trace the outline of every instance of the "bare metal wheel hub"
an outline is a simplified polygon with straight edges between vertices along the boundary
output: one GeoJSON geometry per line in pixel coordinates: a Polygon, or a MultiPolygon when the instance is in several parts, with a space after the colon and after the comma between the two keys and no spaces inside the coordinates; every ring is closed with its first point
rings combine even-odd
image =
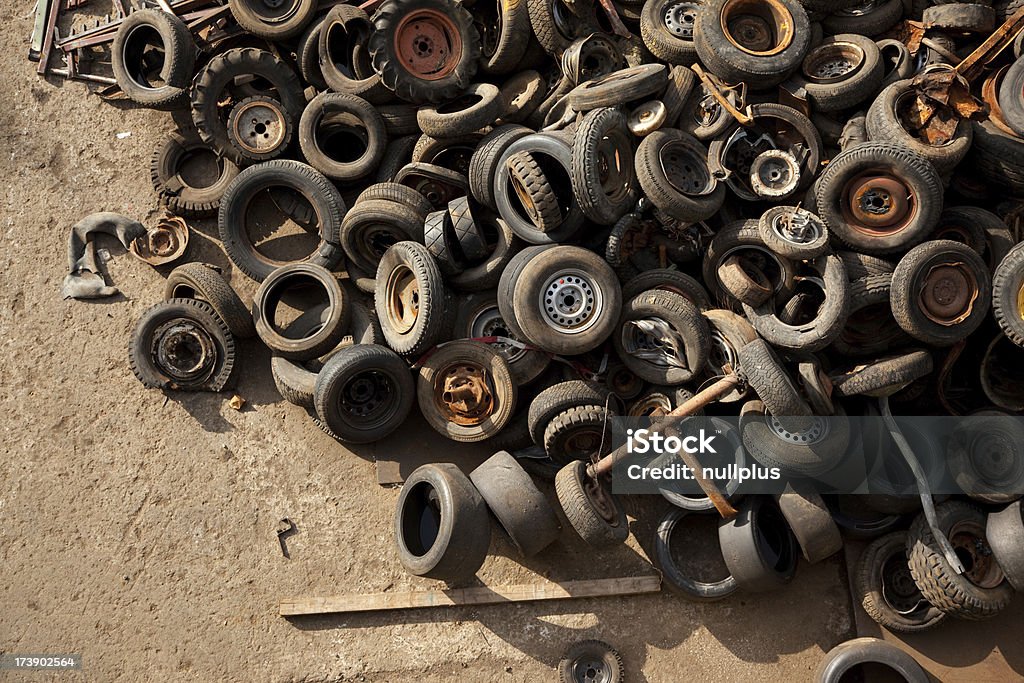
{"type": "Polygon", "coordinates": [[[964,576],[973,584],[981,588],[994,588],[1000,585],[1005,578],[993,555],[985,536],[985,528],[972,521],[964,521],[953,525],[948,535],[949,541],[964,567],[964,576]]]}
{"type": "Polygon", "coordinates": [[[211,335],[203,328],[192,320],[183,318],[173,320],[159,327],[154,333],[151,356],[160,370],[171,378],[182,381],[191,381],[200,380],[212,372],[217,356],[217,350],[211,335]]]}
{"type": "Polygon", "coordinates": [[[240,146],[251,153],[260,154],[266,153],[278,148],[285,140],[287,133],[287,123],[284,113],[280,107],[261,99],[243,101],[237,105],[231,116],[231,124],[235,139],[240,146]]]}
{"type": "Polygon", "coordinates": [[[790,430],[783,426],[775,416],[768,415],[767,420],[770,430],[781,440],[794,445],[812,445],[825,439],[829,432],[828,421],[818,417],[813,417],[809,427],[800,431],[790,430]]]}
{"type": "Polygon", "coordinates": [[[478,425],[491,416],[496,406],[489,373],[481,366],[475,363],[465,362],[447,366],[438,373],[434,381],[434,400],[436,406],[447,421],[466,426],[478,425]]]}
{"type": "Polygon", "coordinates": [[[541,291],[540,304],[543,319],[553,329],[566,334],[578,334],[591,328],[598,320],[603,310],[603,297],[600,288],[596,286],[587,273],[577,269],[566,269],[557,273],[550,278],[545,288],[541,291]]]}
{"type": "Polygon", "coordinates": [[[930,320],[945,326],[952,326],[960,323],[970,316],[979,293],[978,285],[971,270],[963,264],[958,262],[934,264],[926,274],[921,287],[919,298],[921,309],[930,320]]]}
{"type": "Polygon", "coordinates": [[[668,31],[680,39],[688,41],[693,41],[694,27],[696,18],[699,8],[698,4],[687,2],[677,2],[669,5],[665,8],[663,18],[664,24],[668,31]]]}
{"type": "MultiPolygon", "coordinates": [[[[501,337],[519,341],[510,330],[502,317],[496,305],[479,312],[472,320],[470,334],[470,338],[501,337]]],[[[528,351],[507,342],[498,341],[490,345],[509,362],[515,362],[524,356],[528,351]]]]}
{"type": "Polygon", "coordinates": [[[780,198],[787,196],[796,191],[801,178],[800,167],[795,157],[787,151],[772,149],[763,152],[754,158],[750,166],[750,175],[751,185],[756,194],[763,197],[780,198]]]}
{"type": "Polygon", "coordinates": [[[779,212],[772,218],[771,227],[773,232],[785,241],[796,244],[807,244],[812,243],[820,239],[824,232],[824,226],[814,215],[804,209],[796,209],[792,211],[779,212]]]}
{"type": "Polygon", "coordinates": [[[388,406],[394,399],[394,386],[388,376],[383,373],[372,371],[367,371],[358,374],[347,382],[343,388],[339,401],[340,405],[344,411],[354,417],[362,419],[370,418],[388,406]]]}
{"type": "Polygon", "coordinates": [[[901,552],[895,553],[884,562],[881,571],[881,590],[883,598],[888,605],[898,613],[905,616],[930,607],[919,590],[912,576],[904,554],[901,552]]]}
{"type": "Polygon", "coordinates": [[[714,186],[712,177],[707,167],[707,162],[684,143],[677,141],[672,141],[662,147],[659,157],[663,172],[673,188],[686,195],[697,196],[711,192],[714,186]]]}

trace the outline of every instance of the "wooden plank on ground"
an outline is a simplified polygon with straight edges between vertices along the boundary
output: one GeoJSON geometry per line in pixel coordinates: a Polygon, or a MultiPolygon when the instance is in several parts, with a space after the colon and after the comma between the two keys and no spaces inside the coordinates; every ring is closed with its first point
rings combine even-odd
{"type": "Polygon", "coordinates": [[[637,594],[659,592],[661,584],[660,575],[584,580],[524,585],[486,586],[453,589],[342,595],[329,597],[295,598],[283,600],[280,605],[280,616],[289,616],[338,613],[348,613],[446,606],[475,605],[637,594]]]}

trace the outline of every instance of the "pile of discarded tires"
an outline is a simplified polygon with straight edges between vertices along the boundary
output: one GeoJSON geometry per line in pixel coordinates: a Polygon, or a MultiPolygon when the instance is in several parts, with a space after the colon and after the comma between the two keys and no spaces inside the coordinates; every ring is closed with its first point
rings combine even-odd
{"type": "MultiPolygon", "coordinates": [[[[343,443],[375,442],[402,426],[415,405],[432,428],[456,442],[487,442],[496,454],[467,476],[451,465],[427,465],[409,476],[399,500],[395,531],[402,563],[411,573],[459,583],[474,575],[488,553],[489,508],[524,555],[538,552],[557,537],[561,521],[530,476],[555,478],[559,504],[574,530],[594,546],[620,542],[629,534],[622,506],[590,481],[586,465],[608,445],[608,417],[671,412],[711,378],[738,371],[745,381],[714,407],[755,425],[743,443],[752,459],[810,477],[842,455],[794,441],[771,417],[864,414],[866,397],[889,395],[895,410],[914,414],[1016,413],[1024,409],[1021,350],[1024,340],[1024,249],[1003,221],[1024,194],[1024,63],[1006,51],[960,92],[964,101],[981,102],[972,120],[927,94],[1018,5],[881,0],[622,0],[612,14],[590,1],[385,0],[368,11],[345,3],[320,12],[314,0],[229,0],[240,30],[200,51],[182,18],[157,10],[136,11],[125,21],[114,44],[113,66],[125,95],[141,104],[172,109],[181,125],[154,153],[151,178],[162,203],[176,215],[216,218],[225,251],[237,269],[261,284],[250,312],[216,271],[200,264],[182,265],[168,279],[167,297],[140,320],[131,347],[133,370],[150,387],[220,391],[236,376],[235,338],[256,336],[274,352],[270,369],[283,397],[309,410],[320,427],[343,443]],[[282,261],[265,253],[252,227],[264,197],[314,237],[307,252],[282,261]],[[202,153],[216,155],[220,177],[200,187],[181,174],[186,159],[202,153]],[[280,309],[303,300],[301,314],[283,324],[280,309]],[[513,457],[531,448],[544,459],[513,457]]],[[[730,576],[708,584],[684,576],[672,562],[673,531],[684,516],[713,506],[687,501],[659,526],[657,559],[669,587],[697,601],[777,587],[791,580],[800,554],[815,562],[841,549],[843,534],[873,539],[859,573],[859,595],[872,618],[897,631],[926,629],[949,615],[975,619],[995,615],[1024,584],[1024,523],[1015,497],[942,501],[937,517],[969,570],[954,572],[913,500],[850,501],[794,491],[778,498],[747,497],[719,533],[730,576]]],[[[1024,440],[1007,441],[1018,466],[998,472],[1024,485],[1024,440]]]]}

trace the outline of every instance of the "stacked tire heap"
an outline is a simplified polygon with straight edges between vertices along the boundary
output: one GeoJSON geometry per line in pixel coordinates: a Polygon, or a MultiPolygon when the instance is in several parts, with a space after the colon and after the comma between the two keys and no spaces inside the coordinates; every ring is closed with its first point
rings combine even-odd
{"type": "MultiPolygon", "coordinates": [[[[125,21],[114,44],[113,67],[125,95],[141,104],[174,110],[181,125],[154,154],[151,176],[164,206],[188,217],[215,216],[224,248],[237,269],[261,284],[250,313],[217,271],[200,264],[182,265],[168,279],[167,298],[140,321],[132,344],[132,366],[143,383],[164,388],[222,390],[235,376],[234,339],[255,335],[273,351],[272,374],[284,398],[311,411],[320,426],[343,443],[375,442],[402,426],[415,403],[432,428],[456,442],[487,442],[497,454],[467,477],[450,465],[428,465],[411,474],[400,498],[395,531],[403,564],[412,573],[458,583],[474,575],[488,551],[488,506],[524,554],[537,553],[558,535],[559,519],[511,452],[543,448],[547,468],[528,461],[535,476],[555,476],[559,502],[571,526],[594,546],[623,542],[629,530],[617,500],[596,494],[584,465],[608,445],[607,418],[676,409],[707,379],[737,369],[747,380],[714,408],[744,417],[743,444],[748,457],[794,476],[819,476],[842,458],[850,432],[813,439],[814,417],[865,413],[865,397],[892,393],[897,412],[1020,412],[1020,348],[1024,343],[1024,253],[1001,218],[1024,193],[1021,62],[1004,53],[977,91],[1001,107],[932,131],[914,117],[916,75],[950,69],[1017,6],[893,0],[653,0],[619,3],[615,15],[586,0],[509,3],[397,0],[319,11],[312,0],[230,0],[243,35],[200,53],[180,18],[157,10],[137,11],[125,21]],[[280,260],[265,254],[252,232],[260,197],[312,235],[308,252],[280,260]],[[186,160],[202,153],[218,159],[219,177],[200,185],[181,173],[186,160]],[[905,18],[922,21],[927,30],[913,49],[893,38],[905,18]]],[[[859,591],[870,614],[891,629],[918,631],[952,615],[976,619],[997,613],[1024,584],[1020,504],[999,496],[939,504],[940,525],[974,564],[962,576],[951,569],[912,499],[873,500],[868,514],[796,490],[778,499],[747,497],[719,534],[730,576],[709,584],[685,577],[671,561],[672,533],[684,515],[712,508],[708,501],[666,495],[679,506],[658,528],[658,559],[669,587],[699,601],[778,587],[792,578],[799,553],[816,562],[838,551],[844,533],[874,540],[865,555],[859,591]]],[[[976,481],[992,474],[967,456],[949,460],[976,481]]],[[[999,469],[1000,482],[1024,483],[1020,453],[1010,447],[1017,469],[999,469]]]]}

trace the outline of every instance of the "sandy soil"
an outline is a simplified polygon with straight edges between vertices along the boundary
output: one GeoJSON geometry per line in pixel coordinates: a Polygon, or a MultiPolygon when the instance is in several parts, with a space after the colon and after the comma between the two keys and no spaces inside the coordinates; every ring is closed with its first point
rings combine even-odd
{"type": "MultiPolygon", "coordinates": [[[[128,369],[127,346],[134,320],[161,297],[164,276],[107,241],[110,279],[124,295],[95,303],[60,300],[68,227],[92,211],[118,211],[152,225],[159,215],[148,175],[149,153],[172,124],[167,114],[105,103],[81,84],[39,79],[25,57],[32,20],[30,1],[0,0],[0,141],[0,232],[0,413],[4,416],[0,446],[0,652],[83,653],[83,680],[314,681],[474,680],[527,681],[554,680],[553,666],[572,641],[599,637],[621,650],[631,681],[807,679],[823,652],[854,633],[841,560],[801,567],[791,587],[767,596],[740,595],[719,604],[698,605],[667,595],[288,621],[276,615],[277,602],[286,596],[426,588],[434,584],[404,575],[392,549],[391,517],[398,490],[377,486],[372,449],[352,454],[320,432],[301,409],[282,401],[269,377],[269,353],[255,341],[242,346],[244,411],[234,411],[223,395],[169,395],[144,389],[128,369]],[[300,532],[289,540],[291,559],[283,558],[273,529],[282,516],[295,520],[300,532]]],[[[649,573],[646,557],[663,501],[630,501],[630,516],[643,512],[628,546],[598,555],[570,535],[524,567],[497,531],[480,580],[491,584],[535,581],[535,571],[554,580],[649,573]]],[[[255,286],[229,266],[210,223],[196,223],[191,257],[219,264],[246,298],[255,286]]],[[[423,443],[442,457],[452,445],[427,436],[423,443]]]]}

